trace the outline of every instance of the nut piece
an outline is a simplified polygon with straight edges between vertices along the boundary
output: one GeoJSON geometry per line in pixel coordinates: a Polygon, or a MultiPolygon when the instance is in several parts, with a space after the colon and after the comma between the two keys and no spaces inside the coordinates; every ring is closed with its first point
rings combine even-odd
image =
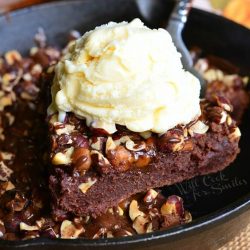
{"type": "Polygon", "coordinates": [[[0,180],[3,181],[8,181],[9,178],[13,172],[13,170],[12,170],[6,166],[4,162],[2,161],[0,161],[0,180]]]}
{"type": "Polygon", "coordinates": [[[0,151],[0,159],[10,161],[8,160],[13,160],[13,159],[15,155],[9,152],[6,152],[0,151]]]}
{"type": "Polygon", "coordinates": [[[57,165],[67,165],[71,163],[71,155],[72,155],[74,151],[74,147],[71,147],[67,149],[66,152],[63,153],[61,152],[56,153],[52,159],[52,164],[57,165]]]}
{"type": "Polygon", "coordinates": [[[222,81],[224,77],[224,74],[221,70],[217,69],[210,69],[206,71],[203,75],[203,76],[205,79],[206,80],[209,82],[215,81],[217,80],[222,81]]]}
{"type": "Polygon", "coordinates": [[[11,113],[7,112],[6,111],[5,115],[7,118],[10,126],[13,125],[13,124],[15,120],[15,118],[11,113]]]}
{"type": "Polygon", "coordinates": [[[7,52],[6,51],[5,56],[6,61],[9,65],[13,65],[16,62],[18,62],[22,60],[22,57],[18,51],[14,50],[11,50],[7,52]]]}
{"type": "Polygon", "coordinates": [[[186,211],[185,210],[184,219],[185,223],[188,223],[192,221],[192,216],[190,212],[186,211]]]}
{"type": "Polygon", "coordinates": [[[151,190],[148,190],[143,200],[144,200],[145,203],[150,203],[154,201],[158,195],[158,191],[157,193],[154,189],[149,189],[151,190]]]}
{"type": "Polygon", "coordinates": [[[133,223],[133,227],[136,231],[138,234],[142,234],[146,232],[148,228],[146,228],[146,224],[150,221],[149,220],[147,217],[139,215],[139,216],[136,217],[133,223]]]}
{"type": "Polygon", "coordinates": [[[114,169],[119,172],[123,172],[128,170],[130,168],[133,161],[134,160],[131,152],[124,147],[120,145],[121,146],[117,146],[116,149],[108,151],[107,157],[109,160],[114,169]]]}
{"type": "Polygon", "coordinates": [[[35,225],[36,226],[32,226],[25,224],[27,223],[21,222],[20,225],[20,230],[23,231],[34,231],[39,230],[39,227],[35,225]]]}
{"type": "Polygon", "coordinates": [[[227,112],[223,111],[222,111],[221,115],[220,124],[222,124],[226,122],[227,120],[227,116],[228,118],[227,112]]]}
{"type": "Polygon", "coordinates": [[[229,140],[232,141],[234,141],[238,139],[241,135],[240,129],[238,127],[234,127],[236,128],[233,128],[232,132],[229,136],[229,140]]]}
{"type": "Polygon", "coordinates": [[[6,181],[8,182],[1,182],[0,185],[0,196],[2,195],[7,191],[15,189],[15,187],[11,181],[6,181]]]}
{"type": "Polygon", "coordinates": [[[110,150],[114,150],[116,147],[116,145],[113,140],[112,137],[108,137],[107,141],[106,142],[105,153],[108,154],[106,153],[110,150]]]}
{"type": "Polygon", "coordinates": [[[73,163],[75,168],[79,171],[82,172],[86,171],[90,168],[91,164],[91,158],[90,151],[89,149],[80,147],[81,148],[76,148],[73,153],[71,157],[72,159],[72,163],[73,163]]]}
{"type": "Polygon", "coordinates": [[[202,74],[208,69],[209,65],[208,60],[206,59],[200,58],[202,59],[198,59],[198,60],[195,65],[196,66],[194,66],[197,71],[201,74],[202,74]]]}
{"type": "Polygon", "coordinates": [[[92,139],[90,139],[90,145],[92,149],[97,150],[101,150],[102,146],[102,141],[100,137],[96,137],[96,141],[94,143],[92,139]]]}
{"type": "Polygon", "coordinates": [[[86,183],[84,183],[80,184],[78,188],[82,191],[81,192],[85,194],[91,186],[92,186],[96,183],[97,179],[93,179],[93,180],[90,178],[89,177],[86,183]]]}
{"type": "Polygon", "coordinates": [[[36,220],[36,225],[40,228],[42,228],[43,224],[44,225],[46,221],[42,216],[39,220],[36,220]]]}
{"type": "Polygon", "coordinates": [[[98,156],[98,161],[103,162],[105,164],[110,165],[110,163],[106,157],[105,157],[99,152],[95,150],[92,150],[91,153],[91,155],[97,154],[98,156]]]}
{"type": "Polygon", "coordinates": [[[64,220],[61,225],[60,231],[62,240],[63,239],[73,239],[78,238],[80,234],[81,234],[85,231],[83,227],[81,226],[77,228],[76,227],[72,222],[68,220],[64,220]]]}
{"type": "Polygon", "coordinates": [[[161,209],[161,213],[163,216],[166,215],[172,215],[170,214],[181,216],[179,217],[183,217],[184,213],[183,200],[179,197],[175,195],[171,195],[173,196],[168,197],[166,202],[162,205],[161,209]]]}
{"type": "Polygon", "coordinates": [[[129,141],[126,141],[125,145],[128,150],[133,151],[140,151],[146,148],[146,146],[144,142],[143,142],[139,144],[135,144],[132,140],[127,140],[129,141]]]}
{"type": "Polygon", "coordinates": [[[131,140],[129,136],[122,136],[122,137],[116,140],[114,140],[115,144],[118,146],[122,144],[126,143],[126,142],[131,140]]]}
{"type": "Polygon", "coordinates": [[[146,215],[141,211],[139,210],[138,203],[136,200],[132,200],[129,207],[129,215],[132,221],[134,221],[138,216],[142,216],[142,217],[146,215]]]}
{"type": "Polygon", "coordinates": [[[194,136],[194,133],[199,134],[204,134],[208,131],[209,127],[204,123],[201,121],[199,120],[189,128],[188,131],[191,136],[194,136]]]}
{"type": "Polygon", "coordinates": [[[233,109],[231,103],[230,105],[230,101],[226,98],[222,96],[216,96],[216,98],[218,105],[224,109],[225,111],[232,112],[233,109]]]}
{"type": "Polygon", "coordinates": [[[69,134],[73,132],[75,128],[75,126],[68,124],[67,124],[62,128],[60,128],[56,129],[56,134],[59,135],[65,134],[69,134]]]}
{"type": "Polygon", "coordinates": [[[0,98],[0,111],[3,111],[6,106],[11,106],[12,104],[12,99],[10,95],[7,95],[0,98]]]}

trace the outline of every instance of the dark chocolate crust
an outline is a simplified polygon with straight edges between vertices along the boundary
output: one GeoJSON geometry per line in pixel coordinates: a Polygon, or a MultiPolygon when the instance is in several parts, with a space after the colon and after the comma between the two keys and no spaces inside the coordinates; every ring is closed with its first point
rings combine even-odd
{"type": "MultiPolygon", "coordinates": [[[[226,111],[222,108],[223,104],[217,99],[218,104],[205,102],[201,103],[202,109],[202,114],[198,121],[196,121],[186,126],[179,126],[158,137],[157,135],[153,135],[145,141],[148,146],[148,140],[153,141],[154,155],[152,154],[150,163],[142,167],[135,167],[133,164],[126,169],[119,167],[120,161],[113,161],[108,152],[104,153],[102,149],[99,151],[113,164],[109,165],[109,171],[98,168],[96,163],[92,159],[92,164],[86,172],[80,173],[74,168],[74,164],[68,164],[68,166],[56,165],[52,165],[52,174],[49,182],[53,200],[53,212],[54,216],[57,220],[61,220],[67,214],[72,214],[80,216],[86,215],[97,216],[105,212],[108,208],[116,205],[123,200],[136,193],[142,192],[149,189],[177,183],[194,177],[198,175],[202,175],[219,171],[228,166],[236,157],[239,152],[238,144],[240,135],[239,130],[226,111]],[[84,194],[79,187],[82,183],[87,183],[90,179],[96,181],[84,194]],[[184,135],[184,141],[178,140],[184,135]],[[203,130],[204,126],[207,127],[207,131],[203,130]],[[114,165],[119,162],[118,166],[114,165]]],[[[61,150],[56,147],[52,153],[52,157],[61,150]]],[[[87,139],[90,140],[93,134],[86,131],[87,139]]],[[[57,136],[52,131],[52,136],[55,142],[57,136]]],[[[118,131],[111,137],[115,140],[118,131]]],[[[88,147],[90,151],[92,150],[90,145],[88,147]]],[[[140,137],[139,141],[145,140],[140,137]]],[[[112,150],[118,150],[118,146],[116,148],[112,150]]]]}

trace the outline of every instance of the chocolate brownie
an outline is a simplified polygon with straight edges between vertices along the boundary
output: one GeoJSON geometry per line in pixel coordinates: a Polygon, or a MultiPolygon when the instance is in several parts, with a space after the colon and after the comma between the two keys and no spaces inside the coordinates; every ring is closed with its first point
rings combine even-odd
{"type": "MultiPolygon", "coordinates": [[[[48,188],[48,178],[46,157],[47,147],[47,129],[45,120],[46,106],[45,90],[39,78],[44,70],[58,60],[61,53],[58,49],[45,45],[46,37],[41,29],[36,36],[37,47],[31,48],[29,56],[24,57],[17,51],[9,51],[0,57],[0,239],[9,240],[23,240],[39,237],[60,238],[74,238],[78,237],[91,238],[112,237],[125,236],[158,230],[189,222],[191,218],[190,214],[184,210],[182,198],[176,196],[164,197],[158,192],[150,190],[146,193],[142,193],[125,200],[118,206],[109,208],[107,213],[98,218],[84,217],[86,218],[70,217],[61,222],[56,222],[51,218],[50,209],[50,196],[48,188]],[[140,213],[144,217],[133,221],[131,217],[135,213],[140,213]],[[149,216],[154,214],[154,220],[149,216]]],[[[73,31],[71,38],[76,35],[73,31]]]]}
{"type": "Polygon", "coordinates": [[[54,218],[58,221],[68,214],[98,216],[105,212],[108,208],[116,205],[121,201],[136,193],[142,192],[151,188],[169,185],[201,175],[220,171],[230,164],[235,158],[239,151],[238,144],[240,136],[240,131],[228,113],[233,108],[225,97],[217,97],[214,102],[201,101],[202,114],[198,120],[192,122],[186,126],[178,126],[161,135],[150,133],[144,134],[134,133],[120,126],[115,134],[109,135],[103,130],[87,127],[84,120],[79,119],[73,113],[68,113],[63,123],[57,122],[57,114],[50,117],[51,163],[50,189],[52,193],[52,203],[54,218]]]}

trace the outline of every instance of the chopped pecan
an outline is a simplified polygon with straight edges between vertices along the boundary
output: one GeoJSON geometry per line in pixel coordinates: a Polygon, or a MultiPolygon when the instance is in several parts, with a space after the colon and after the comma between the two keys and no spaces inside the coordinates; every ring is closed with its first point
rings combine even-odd
{"type": "Polygon", "coordinates": [[[90,150],[86,148],[84,148],[78,147],[80,148],[75,148],[75,149],[71,157],[73,163],[75,168],[80,172],[83,173],[89,169],[91,165],[92,159],[91,161],[91,157],[90,150]]]}
{"type": "Polygon", "coordinates": [[[183,201],[179,196],[173,195],[169,197],[168,197],[166,201],[162,206],[161,209],[161,213],[162,215],[166,215],[175,214],[181,217],[183,217],[184,213],[183,201]]]}
{"type": "Polygon", "coordinates": [[[132,200],[129,207],[129,215],[131,220],[133,221],[139,216],[143,217],[146,215],[143,212],[139,210],[138,202],[136,200],[132,200]]]}
{"type": "Polygon", "coordinates": [[[54,155],[52,159],[52,163],[55,165],[67,165],[71,163],[72,161],[71,157],[74,151],[74,147],[72,147],[68,148],[65,152],[59,152],[54,155]]]}
{"type": "Polygon", "coordinates": [[[147,232],[148,228],[146,226],[149,221],[149,219],[147,217],[139,215],[139,216],[136,217],[133,223],[133,227],[136,231],[138,234],[142,234],[147,232]]]}
{"type": "Polygon", "coordinates": [[[210,126],[208,126],[203,122],[199,120],[195,123],[190,127],[189,127],[188,131],[191,136],[194,136],[194,134],[204,134],[208,131],[209,127],[210,126]]]}
{"type": "Polygon", "coordinates": [[[158,191],[157,193],[154,189],[149,189],[151,190],[148,190],[143,200],[144,200],[145,203],[152,203],[158,195],[158,191]]]}
{"type": "Polygon", "coordinates": [[[82,191],[81,192],[85,194],[92,186],[96,183],[97,179],[93,179],[89,178],[88,177],[87,182],[83,183],[80,184],[78,188],[82,191]]]}
{"type": "Polygon", "coordinates": [[[34,231],[39,230],[39,227],[37,225],[31,226],[23,222],[21,222],[20,225],[20,230],[23,231],[34,231]]]}
{"type": "Polygon", "coordinates": [[[107,157],[114,169],[119,172],[123,172],[128,170],[131,167],[134,160],[132,155],[125,147],[120,145],[121,146],[117,146],[114,150],[109,150],[107,154],[107,157]]]}
{"type": "Polygon", "coordinates": [[[8,180],[13,172],[13,170],[7,167],[3,161],[0,161],[0,180],[3,181],[8,181],[8,180]]]}
{"type": "Polygon", "coordinates": [[[60,231],[61,235],[61,238],[66,239],[73,239],[78,237],[85,231],[83,227],[76,227],[73,223],[73,222],[68,220],[64,220],[61,225],[60,231]]]}

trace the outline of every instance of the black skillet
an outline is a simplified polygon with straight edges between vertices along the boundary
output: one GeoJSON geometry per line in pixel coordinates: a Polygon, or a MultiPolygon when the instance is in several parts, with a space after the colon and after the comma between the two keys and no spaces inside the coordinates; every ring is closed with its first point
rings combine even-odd
{"type": "MultiPolygon", "coordinates": [[[[0,249],[117,249],[155,249],[216,249],[232,238],[236,234],[249,223],[250,209],[250,173],[249,169],[250,151],[250,112],[248,111],[245,116],[242,126],[241,152],[237,159],[231,166],[221,173],[197,178],[174,186],[163,188],[164,195],[178,194],[184,198],[186,207],[193,215],[193,222],[187,225],[177,227],[164,231],[124,238],[95,240],[87,240],[83,239],[69,240],[31,239],[33,240],[11,242],[0,240],[0,249]]],[[[77,1],[73,0],[46,4],[11,13],[8,17],[4,16],[0,17],[0,53],[13,48],[25,53],[32,47],[33,36],[36,32],[38,27],[42,26],[46,31],[50,44],[64,46],[67,39],[67,32],[72,29],[76,29],[82,32],[93,28],[97,25],[112,21],[130,20],[138,16],[148,25],[152,27],[165,27],[168,16],[172,9],[173,2],[165,0],[93,0],[77,1]]],[[[242,74],[250,74],[250,30],[236,24],[219,16],[199,10],[193,9],[190,14],[184,33],[184,40],[188,46],[197,45],[207,53],[216,55],[229,60],[240,67],[242,74]]]]}

